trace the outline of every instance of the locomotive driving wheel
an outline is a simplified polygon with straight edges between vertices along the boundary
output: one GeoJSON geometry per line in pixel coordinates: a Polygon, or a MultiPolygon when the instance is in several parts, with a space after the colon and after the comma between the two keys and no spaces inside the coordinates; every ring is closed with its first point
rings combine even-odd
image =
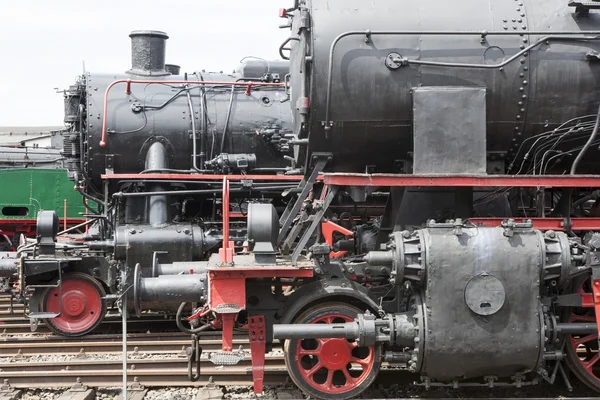
{"type": "MultiPolygon", "coordinates": [[[[598,335],[595,333],[587,335],[570,335],[567,339],[567,358],[568,364],[572,372],[585,384],[596,391],[600,392],[600,354],[598,346],[598,335]]],[[[569,322],[580,322],[595,323],[597,317],[593,308],[571,308],[568,313],[567,316],[569,322]]],[[[591,281],[591,277],[586,277],[588,278],[576,284],[576,293],[585,294],[592,294],[591,281]]]]}
{"type": "MultiPolygon", "coordinates": [[[[341,338],[329,338],[327,339],[309,339],[287,340],[284,346],[286,367],[291,378],[298,387],[310,395],[320,399],[333,400],[346,399],[358,395],[370,386],[377,376],[381,363],[381,346],[358,347],[357,342],[341,338]]],[[[308,309],[296,319],[294,323],[340,323],[351,322],[362,310],[346,303],[326,303],[308,309]]]]}
{"type": "Polygon", "coordinates": [[[42,295],[42,300],[40,306],[42,312],[58,313],[61,306],[60,315],[55,318],[44,319],[45,323],[51,331],[64,336],[82,336],[92,331],[102,322],[107,310],[106,300],[104,300],[106,293],[101,283],[90,275],[83,273],[71,273],[63,276],[61,288],[47,288],[42,295]]]}

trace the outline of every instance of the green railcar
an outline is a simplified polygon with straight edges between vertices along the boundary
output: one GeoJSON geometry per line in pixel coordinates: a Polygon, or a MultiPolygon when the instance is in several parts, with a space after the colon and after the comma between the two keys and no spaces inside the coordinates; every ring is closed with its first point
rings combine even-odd
{"type": "Polygon", "coordinates": [[[14,244],[14,238],[22,233],[26,236],[35,236],[35,227],[37,215],[40,210],[55,210],[60,219],[61,228],[65,223],[70,226],[84,221],[85,208],[80,194],[74,190],[74,183],[68,179],[67,171],[63,169],[17,168],[0,169],[0,230],[1,234],[0,241],[0,247],[7,247],[6,240],[10,239],[14,244]]]}

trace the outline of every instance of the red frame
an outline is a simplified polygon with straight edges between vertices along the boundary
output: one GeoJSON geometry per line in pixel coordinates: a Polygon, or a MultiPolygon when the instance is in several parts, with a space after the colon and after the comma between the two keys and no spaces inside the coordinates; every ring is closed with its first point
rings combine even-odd
{"type": "Polygon", "coordinates": [[[392,174],[336,174],[324,174],[323,178],[324,184],[343,186],[366,186],[417,187],[421,186],[438,187],[507,187],[511,186],[520,187],[600,187],[600,175],[543,175],[539,176],[501,175],[414,175],[392,174]]]}

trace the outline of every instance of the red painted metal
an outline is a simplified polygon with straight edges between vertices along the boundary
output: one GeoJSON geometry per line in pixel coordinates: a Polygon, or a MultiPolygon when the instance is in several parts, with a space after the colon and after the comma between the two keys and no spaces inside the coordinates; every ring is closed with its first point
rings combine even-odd
{"type": "Polygon", "coordinates": [[[222,247],[219,251],[220,262],[225,264],[229,264],[233,263],[234,243],[229,241],[229,211],[230,205],[229,201],[230,191],[230,184],[228,178],[223,176],[222,203],[223,234],[222,247]]]}
{"type": "Polygon", "coordinates": [[[110,180],[138,180],[136,179],[151,180],[157,179],[162,180],[198,180],[217,181],[222,180],[225,176],[230,181],[252,180],[255,181],[289,181],[298,182],[302,180],[303,176],[301,175],[219,175],[197,174],[103,174],[100,178],[110,180]]]}
{"type": "Polygon", "coordinates": [[[263,392],[264,374],[266,343],[265,319],[264,315],[257,315],[248,317],[249,338],[251,351],[252,367],[252,372],[254,384],[254,394],[260,394],[263,392]]]}
{"type": "Polygon", "coordinates": [[[581,283],[577,291],[582,297],[583,308],[574,308],[569,319],[570,322],[595,322],[599,327],[598,332],[583,336],[577,336],[571,335],[569,338],[569,343],[577,354],[583,346],[585,349],[585,354],[590,354],[590,357],[582,357],[578,359],[582,366],[590,376],[591,379],[600,382],[600,377],[594,369],[594,365],[600,360],[600,353],[592,349],[597,349],[600,332],[600,323],[598,317],[600,314],[600,285],[596,285],[600,280],[593,280],[590,278],[581,283]],[[590,313],[586,308],[594,308],[595,315],[590,313]],[[590,288],[588,293],[588,282],[590,288]]]}
{"type": "Polygon", "coordinates": [[[131,92],[131,84],[156,84],[179,85],[212,85],[235,86],[246,86],[246,94],[250,95],[249,90],[253,85],[260,86],[280,87],[284,86],[284,83],[249,82],[213,81],[161,80],[150,80],[128,79],[120,79],[109,84],[105,91],[103,103],[103,111],[102,132],[101,139],[99,143],[100,147],[106,147],[107,122],[108,96],[111,89],[116,85],[120,83],[125,83],[126,85],[125,93],[129,95],[131,92]]]}
{"type": "MultiPolygon", "coordinates": [[[[330,221],[326,221],[321,223],[321,230],[325,240],[325,242],[331,246],[333,246],[333,236],[334,232],[340,233],[346,236],[353,236],[354,232],[343,227],[337,224],[330,221]]],[[[348,252],[346,251],[340,251],[336,252],[332,251],[329,255],[331,259],[332,258],[340,258],[348,252]]]]}
{"type": "MultiPolygon", "coordinates": [[[[368,351],[364,357],[357,357],[353,352],[358,346],[357,342],[350,342],[343,338],[335,338],[331,339],[316,339],[317,347],[306,345],[302,340],[298,340],[296,354],[296,365],[305,382],[319,391],[332,395],[344,393],[354,389],[365,381],[371,372],[375,361],[374,346],[367,347],[368,351]],[[343,381],[334,381],[334,375],[336,371],[344,376],[343,381]],[[305,355],[316,361],[308,367],[305,363],[305,355]],[[360,368],[349,371],[348,365],[360,366],[360,368]]],[[[353,319],[344,315],[330,314],[316,319],[311,323],[324,323],[351,322],[353,319]]]]}
{"type": "MultiPolygon", "coordinates": [[[[65,332],[82,332],[92,327],[99,319],[103,318],[102,309],[103,308],[101,295],[97,290],[93,284],[83,279],[68,279],[62,281],[62,308],[60,311],[60,316],[52,320],[52,324],[57,328],[65,332]]],[[[44,311],[58,313],[61,301],[59,288],[52,288],[46,299],[44,307],[44,311]]]]}
{"type": "Polygon", "coordinates": [[[600,337],[600,318],[597,317],[600,316],[600,279],[593,279],[592,282],[592,291],[594,303],[594,307],[596,318],[597,329],[598,337],[600,337]]]}
{"type": "Polygon", "coordinates": [[[218,314],[222,321],[222,350],[227,352],[231,352],[233,348],[233,331],[235,324],[235,320],[237,316],[237,313],[221,313],[223,314],[218,314]]]}
{"type": "Polygon", "coordinates": [[[324,174],[323,180],[326,184],[342,186],[377,186],[400,187],[415,187],[424,186],[435,187],[439,186],[456,187],[507,187],[511,186],[518,187],[600,187],[600,175],[551,175],[535,176],[529,175],[525,176],[495,175],[475,175],[471,176],[463,175],[412,175],[390,174],[324,174]]]}
{"type": "MultiPolygon", "coordinates": [[[[549,217],[547,218],[513,218],[518,221],[525,220],[531,220],[533,224],[534,228],[542,230],[555,230],[560,231],[565,230],[565,218],[557,218],[549,217]]],[[[571,218],[571,230],[575,231],[590,230],[600,230],[600,218],[594,217],[587,218],[571,218]]],[[[475,224],[490,227],[500,226],[503,221],[509,218],[477,218],[470,218],[469,221],[475,224]]]]}
{"type": "Polygon", "coordinates": [[[238,266],[236,267],[214,267],[208,268],[208,276],[209,298],[208,305],[213,311],[218,305],[227,304],[235,305],[243,310],[246,305],[246,279],[259,278],[308,278],[313,276],[313,272],[312,268],[298,268],[289,266],[265,267],[249,266],[251,267],[238,266]]]}

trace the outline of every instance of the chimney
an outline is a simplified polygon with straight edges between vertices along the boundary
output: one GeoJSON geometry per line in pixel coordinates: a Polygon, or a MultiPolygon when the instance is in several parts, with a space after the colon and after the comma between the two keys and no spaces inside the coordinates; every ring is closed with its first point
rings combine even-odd
{"type": "Polygon", "coordinates": [[[132,48],[132,66],[128,73],[137,75],[150,76],[160,76],[169,75],[165,67],[166,41],[169,36],[165,33],[160,31],[144,30],[132,31],[130,35],[132,48]]]}

